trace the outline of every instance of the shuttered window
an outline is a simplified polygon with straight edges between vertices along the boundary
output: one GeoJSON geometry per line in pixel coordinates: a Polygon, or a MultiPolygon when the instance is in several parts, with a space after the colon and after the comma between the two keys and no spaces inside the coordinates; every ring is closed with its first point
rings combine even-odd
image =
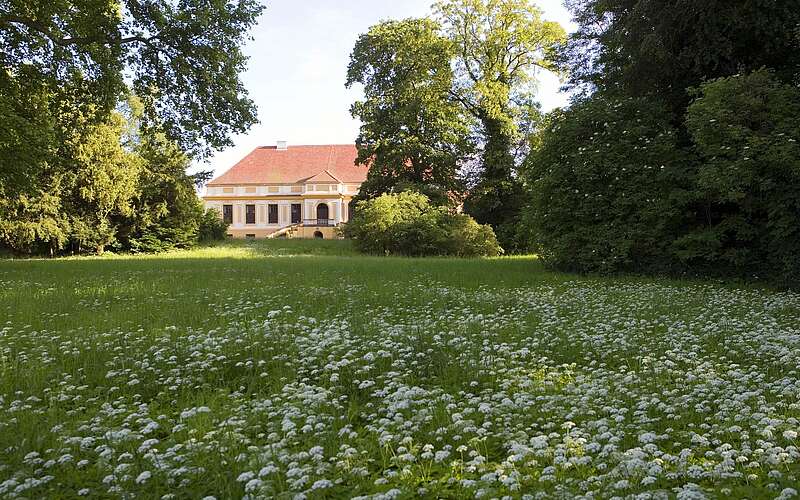
{"type": "Polygon", "coordinates": [[[268,207],[268,223],[271,224],[277,224],[278,222],[278,205],[276,204],[269,204],[268,207]]]}
{"type": "Polygon", "coordinates": [[[247,206],[246,204],[246,221],[245,219],[246,224],[255,224],[256,218],[256,209],[255,205],[248,204],[247,206]]]}

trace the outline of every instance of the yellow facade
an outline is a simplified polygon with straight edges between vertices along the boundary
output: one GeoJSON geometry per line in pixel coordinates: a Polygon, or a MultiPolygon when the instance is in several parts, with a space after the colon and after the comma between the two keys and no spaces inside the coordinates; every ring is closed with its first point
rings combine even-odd
{"type": "Polygon", "coordinates": [[[277,237],[300,238],[341,238],[340,228],[350,217],[350,203],[354,195],[358,193],[359,184],[327,182],[312,183],[283,185],[279,184],[214,185],[208,187],[203,198],[206,208],[216,209],[230,221],[228,236],[235,238],[264,238],[277,237]]]}

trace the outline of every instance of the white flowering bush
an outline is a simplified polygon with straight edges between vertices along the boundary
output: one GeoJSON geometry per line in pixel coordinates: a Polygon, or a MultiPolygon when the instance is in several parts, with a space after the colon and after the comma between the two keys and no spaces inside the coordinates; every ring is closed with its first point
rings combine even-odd
{"type": "Polygon", "coordinates": [[[654,281],[576,279],[542,272],[526,259],[475,261],[313,257],[274,257],[258,259],[165,259],[0,263],[0,344],[0,498],[86,497],[199,498],[560,498],[575,497],[698,498],[707,497],[796,498],[800,476],[800,294],[654,281]]]}

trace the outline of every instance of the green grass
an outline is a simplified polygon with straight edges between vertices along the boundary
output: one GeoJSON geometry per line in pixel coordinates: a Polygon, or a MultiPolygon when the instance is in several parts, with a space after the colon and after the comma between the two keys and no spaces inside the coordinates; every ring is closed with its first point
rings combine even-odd
{"type": "Polygon", "coordinates": [[[0,261],[0,497],[160,496],[228,498],[242,495],[340,497],[386,493],[403,497],[519,496],[538,491],[546,496],[656,494],[674,495],[680,489],[738,496],[775,496],[798,481],[800,401],[800,296],[791,293],[710,283],[633,278],[584,278],[547,271],[531,257],[468,260],[387,258],[358,256],[347,241],[264,240],[228,241],[215,246],[158,255],[0,261]]]}

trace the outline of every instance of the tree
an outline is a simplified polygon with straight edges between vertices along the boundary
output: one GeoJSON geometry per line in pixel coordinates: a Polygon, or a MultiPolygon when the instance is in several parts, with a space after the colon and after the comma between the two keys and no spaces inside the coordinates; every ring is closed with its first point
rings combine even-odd
{"type": "Polygon", "coordinates": [[[681,0],[670,2],[639,0],[567,0],[566,4],[579,27],[571,36],[559,60],[562,67],[569,70],[570,86],[589,92],[615,93],[633,97],[654,96],[669,105],[675,126],[682,127],[685,109],[691,99],[686,88],[697,86],[705,80],[751,71],[766,66],[774,69],[781,80],[788,82],[800,73],[800,2],[796,0],[681,0]]]}
{"type": "Polygon", "coordinates": [[[664,271],[675,268],[669,247],[682,220],[681,204],[672,190],[685,176],[690,160],[677,146],[677,132],[670,124],[670,115],[665,106],[658,106],[645,99],[615,99],[593,96],[576,102],[569,109],[552,111],[536,138],[536,146],[525,164],[525,175],[531,190],[531,205],[526,208],[524,222],[534,249],[547,264],[560,269],[572,271],[609,272],[624,270],[664,271]]]}
{"type": "Polygon", "coordinates": [[[458,177],[458,163],[469,151],[469,126],[461,107],[450,99],[453,79],[451,66],[452,44],[438,33],[438,24],[428,19],[407,19],[400,21],[386,21],[371,27],[368,32],[360,36],[350,56],[346,85],[363,84],[365,99],[352,104],[351,114],[362,122],[357,142],[359,162],[370,165],[368,177],[361,187],[359,199],[373,198],[382,194],[412,189],[424,192],[439,204],[449,204],[452,195],[462,193],[464,188],[458,177]]]}
{"type": "Polygon", "coordinates": [[[692,92],[696,98],[688,108],[687,126],[702,163],[693,176],[692,195],[689,206],[692,210],[684,232],[675,243],[676,252],[681,259],[700,269],[773,276],[791,282],[800,279],[800,159],[800,90],[795,86],[782,83],[772,72],[762,69],[746,75],[711,80],[692,92]]]}
{"type": "MultiPolygon", "coordinates": [[[[0,0],[0,209],[0,243],[18,252],[101,251],[124,233],[122,224],[131,217],[131,208],[145,182],[152,181],[152,168],[140,179],[145,158],[133,149],[124,129],[130,125],[116,110],[132,90],[142,98],[141,130],[164,134],[166,140],[188,155],[200,158],[230,143],[230,134],[243,131],[256,121],[253,103],[248,99],[238,76],[246,61],[239,48],[262,9],[255,0],[212,1],[204,0],[163,1],[159,0],[0,0]]],[[[172,169],[165,173],[171,180],[151,187],[158,190],[153,196],[184,203],[186,209],[170,227],[197,226],[196,216],[189,214],[199,206],[189,177],[172,169]]],[[[190,240],[172,233],[158,235],[171,241],[190,240]]]]}
{"type": "Polygon", "coordinates": [[[126,212],[135,189],[138,167],[135,156],[121,146],[120,135],[125,123],[117,113],[99,116],[95,108],[77,106],[85,89],[79,86],[53,89],[36,79],[14,78],[6,72],[0,79],[3,95],[0,99],[0,112],[11,121],[0,124],[0,151],[9,164],[0,178],[0,191],[3,195],[0,205],[0,240],[17,252],[34,252],[47,251],[52,254],[66,247],[101,249],[113,240],[112,218],[114,214],[126,212]],[[31,110],[22,109],[28,102],[34,106],[31,110]]]}
{"type": "Polygon", "coordinates": [[[514,152],[518,139],[518,123],[521,117],[529,116],[534,73],[536,69],[554,70],[555,49],[566,37],[565,30],[557,23],[543,20],[539,9],[526,0],[442,0],[433,5],[448,37],[455,46],[456,60],[456,77],[452,96],[479,121],[483,147],[481,172],[465,203],[465,209],[480,222],[492,224],[504,245],[516,246],[513,237],[524,194],[516,176],[516,161],[514,152]]]}
{"type": "Polygon", "coordinates": [[[56,175],[63,190],[61,194],[62,210],[70,216],[71,226],[69,241],[77,253],[89,248],[99,253],[116,240],[115,217],[132,215],[132,201],[137,192],[142,164],[139,156],[124,148],[120,138],[126,125],[124,118],[118,113],[112,113],[105,122],[93,124],[95,117],[77,113],[65,113],[63,123],[63,145],[58,149],[64,165],[56,175]]]}
{"type": "Polygon", "coordinates": [[[163,133],[145,128],[141,131],[134,150],[141,160],[142,166],[138,189],[133,203],[134,207],[130,214],[120,220],[120,232],[119,236],[121,248],[137,252],[153,252],[193,246],[198,241],[200,225],[204,215],[203,206],[195,191],[195,184],[193,178],[185,173],[191,161],[175,144],[167,139],[163,133]]]}
{"type": "Polygon", "coordinates": [[[244,131],[256,121],[255,109],[238,77],[246,61],[239,47],[263,8],[254,0],[236,0],[229,2],[194,0],[171,2],[151,0],[1,0],[0,5],[0,67],[15,77],[37,78],[54,88],[67,81],[79,80],[87,87],[85,106],[94,106],[108,114],[127,90],[123,76],[129,75],[134,90],[145,102],[146,117],[150,123],[158,123],[183,150],[201,156],[230,144],[230,134],[244,131]]]}

